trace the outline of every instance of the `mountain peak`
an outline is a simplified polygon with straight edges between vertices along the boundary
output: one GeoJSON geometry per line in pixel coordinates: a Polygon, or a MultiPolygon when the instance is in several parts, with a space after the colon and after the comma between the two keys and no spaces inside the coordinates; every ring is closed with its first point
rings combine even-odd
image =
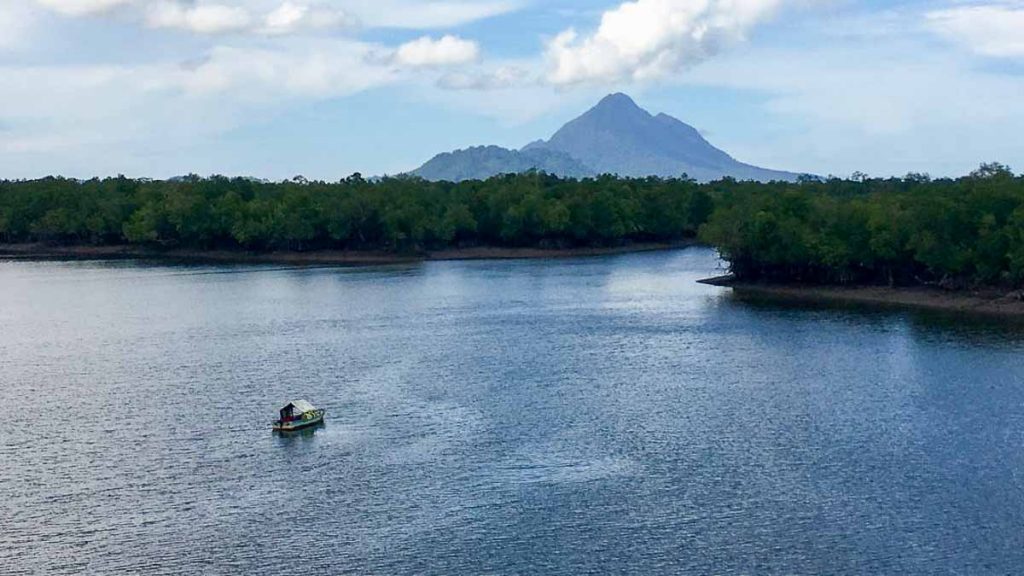
{"type": "Polygon", "coordinates": [[[635,122],[650,118],[650,114],[636,104],[634,100],[624,93],[614,93],[605,97],[580,118],[589,118],[596,122],[605,123],[635,122]]]}
{"type": "Polygon", "coordinates": [[[626,109],[640,109],[633,99],[624,93],[619,92],[607,95],[595,106],[595,109],[605,108],[626,109]]]}
{"type": "MultiPolygon", "coordinates": [[[[571,127],[586,130],[611,131],[630,131],[637,126],[650,122],[652,118],[648,112],[637,105],[634,100],[624,93],[614,93],[605,97],[597,104],[581,116],[567,124],[560,132],[571,127]]],[[[557,132],[554,138],[558,137],[557,132]]]]}

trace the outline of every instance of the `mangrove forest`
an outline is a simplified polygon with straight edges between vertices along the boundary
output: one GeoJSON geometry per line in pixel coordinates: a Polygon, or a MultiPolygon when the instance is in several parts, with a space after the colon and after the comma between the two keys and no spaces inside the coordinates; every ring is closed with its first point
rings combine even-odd
{"type": "Polygon", "coordinates": [[[561,248],[608,246],[698,239],[716,247],[739,280],[833,284],[940,285],[952,287],[983,285],[1024,286],[1024,179],[1000,164],[986,164],[965,177],[936,179],[916,173],[900,178],[870,178],[859,174],[849,179],[804,177],[797,182],[756,183],[725,179],[701,185],[690,179],[596,177],[570,180],[536,172],[457,183],[427,181],[409,176],[366,180],[358,174],[333,183],[296,178],[281,183],[242,178],[188,176],[162,181],[121,177],[85,180],[52,177],[34,180],[0,181],[0,244],[131,245],[160,249],[267,251],[376,250],[406,253],[479,246],[561,248]]]}

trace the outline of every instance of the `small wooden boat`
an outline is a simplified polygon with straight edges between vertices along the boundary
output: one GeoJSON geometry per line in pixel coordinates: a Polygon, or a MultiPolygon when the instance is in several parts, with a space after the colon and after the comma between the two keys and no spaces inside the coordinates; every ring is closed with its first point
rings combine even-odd
{"type": "Polygon", "coordinates": [[[292,432],[312,427],[323,423],[325,414],[325,410],[317,408],[305,400],[298,400],[290,402],[280,409],[280,419],[273,422],[273,430],[280,432],[292,432]]]}

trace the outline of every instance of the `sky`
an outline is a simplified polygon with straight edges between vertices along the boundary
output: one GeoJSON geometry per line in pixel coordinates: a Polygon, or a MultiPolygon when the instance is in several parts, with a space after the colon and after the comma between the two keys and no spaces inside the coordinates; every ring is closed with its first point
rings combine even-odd
{"type": "Polygon", "coordinates": [[[845,177],[858,170],[877,177],[922,172],[937,176],[963,175],[984,162],[997,161],[1024,170],[1024,0],[153,0],[0,0],[0,178],[127,176],[161,178],[190,173],[335,180],[352,174],[383,175],[412,170],[439,152],[487,143],[517,148],[549,135],[610,92],[626,92],[651,113],[666,112],[698,128],[709,141],[743,161],[775,169],[845,177]]]}

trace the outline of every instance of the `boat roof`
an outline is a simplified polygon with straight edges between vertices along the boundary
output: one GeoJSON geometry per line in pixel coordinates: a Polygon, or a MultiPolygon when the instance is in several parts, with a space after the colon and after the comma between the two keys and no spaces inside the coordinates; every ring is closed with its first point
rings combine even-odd
{"type": "Polygon", "coordinates": [[[280,410],[286,410],[290,406],[294,407],[295,410],[301,413],[312,411],[316,409],[312,404],[305,400],[296,400],[288,403],[283,406],[280,410]]]}

